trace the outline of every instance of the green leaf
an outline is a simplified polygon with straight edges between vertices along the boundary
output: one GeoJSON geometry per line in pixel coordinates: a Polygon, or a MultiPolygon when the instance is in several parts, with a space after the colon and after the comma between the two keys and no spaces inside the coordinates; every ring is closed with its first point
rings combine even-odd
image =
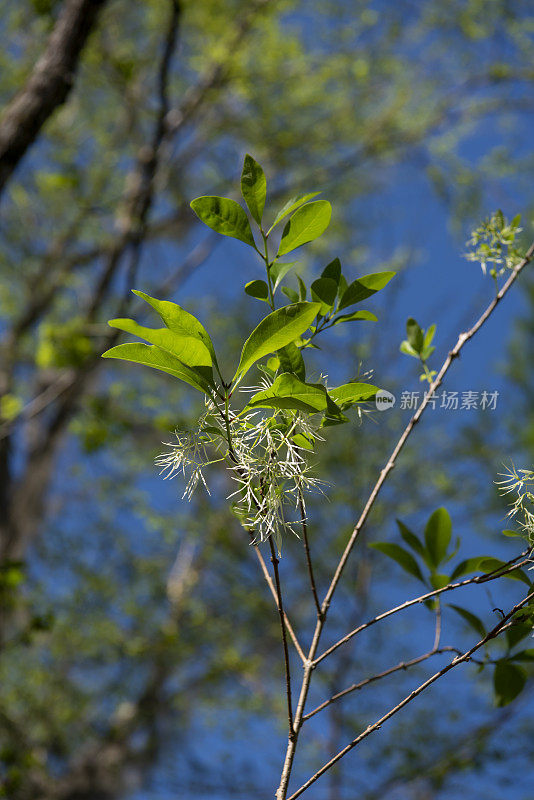
{"type": "Polygon", "coordinates": [[[351,382],[329,390],[329,395],[340,408],[345,409],[358,402],[364,402],[374,398],[379,388],[373,385],[359,382],[351,382]]]}
{"type": "Polygon", "coordinates": [[[218,233],[238,239],[255,248],[255,244],[248,218],[243,208],[235,200],[216,196],[202,196],[193,200],[190,205],[193,210],[202,222],[218,233]]]}
{"type": "Polygon", "coordinates": [[[368,545],[383,553],[397,562],[404,570],[424,583],[425,582],[418,564],[412,555],[399,545],[394,543],[382,542],[378,542],[368,545]]]}
{"type": "Polygon", "coordinates": [[[325,387],[320,384],[307,384],[300,380],[294,374],[284,373],[277,377],[271,387],[254,395],[247,404],[247,408],[261,407],[266,408],[277,408],[299,410],[311,413],[323,412],[327,410],[328,404],[327,396],[325,387]]]}
{"type": "Polygon", "coordinates": [[[521,692],[525,685],[527,677],[526,671],[521,667],[508,661],[498,661],[495,667],[494,674],[494,689],[498,708],[506,705],[516,698],[521,692]]]}
{"type": "Polygon", "coordinates": [[[332,280],[336,283],[336,287],[338,286],[340,281],[341,275],[341,266],[340,259],[336,257],[336,258],[327,265],[322,272],[321,275],[322,278],[327,278],[332,280]]]}
{"type": "Polygon", "coordinates": [[[383,288],[394,276],[396,273],[392,271],[386,271],[363,276],[349,284],[341,297],[339,305],[339,310],[366,299],[383,288]]]}
{"type": "MultiPolygon", "coordinates": [[[[501,568],[508,566],[505,561],[488,556],[478,556],[463,561],[458,564],[451,576],[452,580],[467,574],[471,574],[475,572],[489,573],[501,568]]],[[[530,587],[531,583],[525,573],[519,568],[502,576],[510,579],[520,581],[530,587]]]]}
{"type": "Polygon", "coordinates": [[[315,440],[312,441],[312,439],[299,433],[292,437],[293,442],[298,446],[309,451],[313,451],[315,440]]]}
{"type": "Polygon", "coordinates": [[[270,275],[273,282],[273,292],[275,292],[279,285],[281,281],[289,271],[297,262],[279,262],[277,261],[271,266],[270,271],[270,275]]]}
{"type": "Polygon", "coordinates": [[[401,341],[400,351],[405,354],[413,357],[418,358],[418,354],[409,343],[407,340],[401,341]]]}
{"type": "Polygon", "coordinates": [[[432,324],[426,331],[424,335],[424,348],[428,348],[431,344],[434,338],[436,330],[436,324],[432,324]]]}
{"type": "Polygon", "coordinates": [[[531,635],[533,630],[532,622],[524,622],[514,621],[511,627],[507,629],[505,633],[509,649],[513,647],[519,642],[527,636],[531,635]]]}
{"type": "Polygon", "coordinates": [[[299,301],[305,301],[307,298],[307,291],[306,286],[304,282],[298,274],[296,275],[299,287],[299,301]]]}
{"type": "Polygon", "coordinates": [[[192,336],[201,340],[209,351],[212,357],[213,363],[217,363],[216,355],[212,341],[206,330],[199,320],[176,303],[156,299],[139,290],[131,290],[134,294],[145,301],[156,311],[163,321],[166,326],[174,333],[185,336],[192,336]]]}
{"type": "Polygon", "coordinates": [[[212,364],[212,356],[206,344],[199,338],[195,336],[174,332],[167,328],[154,329],[142,326],[129,318],[109,320],[110,326],[139,337],[174,356],[187,366],[192,367],[203,367],[211,370],[212,364]]]}
{"type": "Polygon", "coordinates": [[[508,529],[502,531],[502,534],[507,537],[516,538],[523,538],[524,535],[516,531],[508,529]]]}
{"type": "Polygon", "coordinates": [[[281,373],[290,373],[296,375],[301,381],[305,381],[306,375],[305,366],[301,351],[293,342],[292,342],[276,352],[279,359],[279,369],[281,373]]]}
{"type": "Polygon", "coordinates": [[[332,278],[322,277],[313,282],[311,285],[311,293],[313,300],[321,303],[321,314],[326,315],[330,310],[332,308],[336,298],[338,285],[332,278]]]}
{"type": "Polygon", "coordinates": [[[278,255],[284,255],[309,242],[321,236],[329,225],[332,211],[330,203],[323,200],[304,204],[291,216],[284,229],[278,252],[278,255]]]}
{"type": "Polygon", "coordinates": [[[333,324],[338,324],[343,322],[363,320],[361,321],[371,321],[375,322],[379,320],[374,313],[364,310],[358,311],[336,317],[333,321],[333,324]]]}
{"type": "Polygon", "coordinates": [[[463,608],[453,604],[448,604],[448,606],[461,616],[483,639],[486,635],[486,630],[484,625],[478,616],[463,608]]]}
{"type": "Polygon", "coordinates": [[[279,350],[292,342],[306,331],[319,311],[320,305],[316,303],[301,302],[286,306],[270,314],[259,323],[244,344],[238,368],[233,380],[243,377],[253,364],[264,356],[279,350]]]}
{"type": "Polygon", "coordinates": [[[427,551],[431,560],[432,566],[437,567],[444,560],[451,537],[452,525],[450,517],[446,509],[442,507],[436,510],[430,517],[425,528],[425,542],[427,551]]]}
{"type": "Polygon", "coordinates": [[[187,366],[167,352],[155,346],[139,343],[126,343],[114,347],[103,353],[102,357],[129,361],[160,370],[180,379],[202,392],[209,393],[211,382],[211,374],[206,376],[202,367],[192,368],[187,366]]]}
{"type": "Polygon", "coordinates": [[[282,293],[285,294],[292,303],[299,303],[299,293],[293,289],[284,285],[281,289],[282,293]]]}
{"type": "MultiPolygon", "coordinates": [[[[493,557],[486,557],[481,559],[479,566],[480,570],[486,573],[492,572],[497,569],[501,568],[505,568],[508,566],[506,562],[493,557]]],[[[518,568],[502,576],[505,577],[522,582],[530,588],[531,582],[524,571],[518,568]]]]}
{"type": "Polygon", "coordinates": [[[407,340],[412,349],[419,354],[423,347],[424,339],[424,335],[422,330],[414,318],[408,318],[406,325],[407,336],[407,340]]]}
{"type": "Polygon", "coordinates": [[[342,273],[339,280],[338,293],[338,300],[339,298],[339,301],[346,291],[348,287],[348,283],[344,275],[342,273]]]}
{"type": "Polygon", "coordinates": [[[396,520],[402,539],[430,566],[428,554],[423,544],[420,540],[417,535],[412,532],[403,522],[398,519],[396,520]]]}
{"type": "Polygon", "coordinates": [[[263,169],[253,157],[248,154],[245,156],[241,180],[241,191],[250,212],[252,216],[258,224],[261,224],[262,217],[265,204],[267,183],[263,169]]]}
{"type": "Polygon", "coordinates": [[[313,198],[320,194],[322,192],[314,192],[295,196],[288,201],[277,214],[275,219],[267,234],[271,232],[275,226],[279,224],[285,217],[313,198]]]}
{"type": "Polygon", "coordinates": [[[259,280],[254,280],[247,283],[244,288],[245,293],[254,298],[260,300],[268,302],[269,293],[268,286],[266,282],[258,279],[259,280]]]}

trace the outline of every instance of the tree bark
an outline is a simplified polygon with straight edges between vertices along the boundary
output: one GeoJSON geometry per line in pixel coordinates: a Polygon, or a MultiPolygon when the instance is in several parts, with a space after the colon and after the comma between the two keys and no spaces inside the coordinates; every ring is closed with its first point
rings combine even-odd
{"type": "Polygon", "coordinates": [[[0,120],[0,197],[12,174],[28,149],[37,137],[41,129],[56,108],[65,102],[74,84],[74,80],[81,53],[96,22],[98,14],[107,0],[66,0],[49,39],[44,53],[37,62],[25,86],[11,101],[0,120]]]}

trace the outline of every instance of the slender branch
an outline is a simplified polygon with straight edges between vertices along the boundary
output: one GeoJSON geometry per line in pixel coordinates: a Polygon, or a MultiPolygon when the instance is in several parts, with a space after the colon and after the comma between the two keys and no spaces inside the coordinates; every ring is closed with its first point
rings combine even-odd
{"type": "Polygon", "coordinates": [[[403,661],[394,666],[350,686],[332,696],[308,713],[303,716],[303,722],[309,719],[322,710],[343,697],[355,691],[359,690],[372,683],[382,679],[398,671],[405,670],[427,660],[435,655],[442,654],[446,652],[454,652],[460,656],[463,652],[457,648],[450,646],[445,646],[441,648],[434,648],[426,653],[407,661],[403,661]]]}
{"type": "Polygon", "coordinates": [[[275,581],[277,606],[280,620],[284,657],[286,686],[286,691],[288,714],[288,729],[290,740],[294,735],[293,721],[292,698],[291,683],[290,664],[287,640],[282,597],[278,565],[279,561],[273,540],[271,535],[269,541],[275,581]]]}
{"type": "MultiPolygon", "coordinates": [[[[275,587],[260,549],[257,545],[254,545],[254,549],[263,574],[275,602],[277,602],[277,595],[275,587]]],[[[291,624],[286,612],[284,610],[284,620],[285,626],[292,640],[296,650],[303,663],[306,662],[306,657],[299,642],[298,638],[291,624]]]]}
{"type": "Polygon", "coordinates": [[[321,607],[317,592],[309,544],[307,528],[307,522],[303,498],[302,493],[299,488],[298,501],[301,519],[301,523],[303,532],[303,540],[311,589],[317,613],[318,618],[322,617],[321,607]]]}
{"type": "Polygon", "coordinates": [[[457,656],[448,664],[433,675],[408,695],[404,699],[375,722],[369,726],[331,759],[304,784],[287,799],[295,800],[343,757],[372,733],[377,730],[387,721],[439,679],[455,667],[470,660],[472,655],[489,641],[495,638],[504,630],[509,627],[509,622],[514,615],[534,598],[534,592],[532,592],[514,606],[509,613],[504,616],[491,631],[468,650],[457,656]]]}
{"type": "Polygon", "coordinates": [[[442,614],[441,603],[439,599],[437,601],[436,616],[435,635],[433,647],[433,650],[437,650],[439,646],[441,636],[442,622],[442,614]]]}
{"type": "Polygon", "coordinates": [[[398,441],[372,490],[341,557],[323,602],[323,611],[327,611],[350,554],[384,483],[395,465],[397,459],[414,427],[420,419],[436,389],[440,386],[453,361],[458,357],[465,344],[473,337],[489,318],[500,302],[510,289],[526,265],[531,261],[534,254],[534,243],[532,243],[521,261],[512,271],[510,275],[497,294],[489,304],[474,325],[466,332],[459,335],[456,345],[449,353],[437,375],[398,441]]]}
{"type": "Polygon", "coordinates": [[[378,615],[354,629],[341,639],[335,643],[318,657],[313,661],[315,666],[356,635],[362,631],[383,620],[414,605],[422,603],[445,592],[450,591],[465,586],[473,584],[479,584],[491,581],[507,575],[515,570],[532,563],[531,559],[524,557],[530,550],[524,552],[509,562],[510,566],[505,569],[500,568],[484,575],[466,579],[453,583],[441,588],[431,591],[405,602],[378,615]],[[522,557],[524,560],[517,563],[522,557]]]}

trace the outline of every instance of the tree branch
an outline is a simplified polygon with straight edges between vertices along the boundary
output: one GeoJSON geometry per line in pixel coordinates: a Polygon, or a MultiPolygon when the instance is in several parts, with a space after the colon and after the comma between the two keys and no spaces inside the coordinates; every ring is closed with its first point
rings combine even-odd
{"type": "Polygon", "coordinates": [[[94,27],[99,13],[107,0],[66,0],[50,37],[44,53],[37,62],[23,90],[15,96],[6,109],[0,121],[0,196],[15,169],[55,109],[65,102],[72,88],[80,57],[89,35],[94,27]]]}
{"type": "Polygon", "coordinates": [[[271,558],[275,579],[277,607],[279,613],[282,639],[284,656],[286,687],[286,691],[288,714],[288,723],[289,739],[293,738],[294,734],[293,723],[292,697],[291,684],[290,663],[287,642],[285,620],[278,566],[279,562],[273,541],[272,536],[269,539],[271,558]]]}

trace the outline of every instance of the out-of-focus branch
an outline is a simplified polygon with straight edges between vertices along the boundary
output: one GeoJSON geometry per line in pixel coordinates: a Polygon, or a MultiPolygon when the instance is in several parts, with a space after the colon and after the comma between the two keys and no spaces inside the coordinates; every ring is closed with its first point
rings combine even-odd
{"type": "Polygon", "coordinates": [[[58,106],[65,102],[74,84],[74,79],[82,51],[97,20],[98,15],[107,0],[66,0],[63,6],[44,53],[37,62],[25,86],[13,99],[4,112],[0,121],[0,196],[10,177],[28,149],[38,136],[43,126],[58,106]]]}

